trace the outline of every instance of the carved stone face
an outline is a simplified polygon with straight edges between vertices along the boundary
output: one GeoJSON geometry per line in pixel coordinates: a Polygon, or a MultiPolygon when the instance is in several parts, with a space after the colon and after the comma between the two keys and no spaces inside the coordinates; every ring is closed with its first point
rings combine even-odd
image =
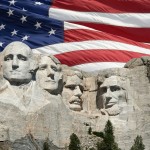
{"type": "Polygon", "coordinates": [[[83,93],[83,89],[82,80],[76,75],[72,75],[74,76],[68,76],[67,79],[66,83],[63,90],[63,99],[64,99],[68,102],[66,102],[70,109],[74,111],[81,111],[82,109],[82,103],[81,96],[83,93]]]}
{"type": "Polygon", "coordinates": [[[11,83],[27,83],[32,79],[32,75],[30,69],[30,65],[31,59],[29,58],[31,54],[31,50],[28,46],[23,43],[19,42],[12,42],[14,43],[10,43],[4,50],[4,58],[2,66],[3,66],[3,74],[4,78],[5,78],[11,83]]]}
{"type": "Polygon", "coordinates": [[[120,78],[116,76],[112,76],[108,78],[107,78],[101,86],[102,96],[104,108],[105,108],[109,115],[116,115],[120,113],[121,109],[121,108],[125,103],[126,105],[126,93],[124,89],[122,87],[120,78]]]}
{"type": "Polygon", "coordinates": [[[46,56],[42,56],[39,64],[39,68],[36,75],[37,79],[37,81],[40,87],[50,92],[50,93],[57,92],[59,86],[59,82],[62,78],[62,73],[60,67],[60,65],[56,64],[50,57],[46,56]]]}

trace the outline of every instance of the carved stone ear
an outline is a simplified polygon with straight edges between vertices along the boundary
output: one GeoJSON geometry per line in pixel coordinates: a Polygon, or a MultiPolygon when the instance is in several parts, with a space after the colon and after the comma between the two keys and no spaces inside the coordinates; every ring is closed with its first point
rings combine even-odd
{"type": "Polygon", "coordinates": [[[31,72],[35,72],[38,68],[38,64],[35,60],[31,60],[30,65],[30,70],[31,72]]]}
{"type": "Polygon", "coordinates": [[[125,91],[125,96],[126,102],[128,105],[128,94],[126,90],[125,91]]]}
{"type": "Polygon", "coordinates": [[[40,55],[38,54],[33,54],[31,59],[30,62],[30,71],[32,72],[36,72],[37,68],[38,70],[39,65],[38,65],[40,57],[40,55]]]}
{"type": "Polygon", "coordinates": [[[64,73],[60,72],[59,79],[62,80],[63,78],[63,74],[64,73]]]}

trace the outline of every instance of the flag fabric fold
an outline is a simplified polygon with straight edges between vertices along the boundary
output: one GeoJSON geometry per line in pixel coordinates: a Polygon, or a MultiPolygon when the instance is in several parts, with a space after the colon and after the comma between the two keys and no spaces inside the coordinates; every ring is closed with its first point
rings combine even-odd
{"type": "Polygon", "coordinates": [[[88,72],[108,68],[119,67],[123,67],[126,62],[133,58],[137,58],[143,56],[149,56],[150,54],[150,34],[150,4],[149,0],[140,1],[138,0],[133,1],[117,0],[106,1],[100,0],[56,0],[52,1],[48,0],[9,0],[11,1],[1,0],[0,5],[0,50],[2,51],[7,44],[13,41],[21,41],[29,45],[35,53],[53,54],[64,64],[75,67],[88,72]]]}

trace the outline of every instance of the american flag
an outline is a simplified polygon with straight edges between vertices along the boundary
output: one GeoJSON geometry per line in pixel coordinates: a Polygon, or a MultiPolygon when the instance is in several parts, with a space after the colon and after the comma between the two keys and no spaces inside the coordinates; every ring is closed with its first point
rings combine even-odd
{"type": "Polygon", "coordinates": [[[150,0],[53,0],[0,0],[0,50],[2,51],[9,42],[16,41],[21,41],[29,45],[35,53],[40,53],[53,54],[64,64],[86,71],[93,71],[106,68],[123,67],[126,62],[133,58],[150,55],[150,34],[150,0]]]}

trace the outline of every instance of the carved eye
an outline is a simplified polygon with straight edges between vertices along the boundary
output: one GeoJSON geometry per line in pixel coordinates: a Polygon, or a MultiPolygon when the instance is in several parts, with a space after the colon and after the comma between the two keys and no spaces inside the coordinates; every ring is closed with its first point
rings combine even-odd
{"type": "Polygon", "coordinates": [[[6,61],[13,60],[9,57],[8,57],[4,60],[6,61]]]}
{"type": "Polygon", "coordinates": [[[119,86],[115,85],[116,86],[110,86],[110,88],[111,92],[118,91],[121,89],[119,86]]]}
{"type": "Polygon", "coordinates": [[[66,87],[69,88],[71,90],[75,90],[75,86],[70,86],[72,85],[66,87]]]}
{"type": "Polygon", "coordinates": [[[45,64],[40,64],[39,66],[39,70],[45,70],[47,67],[47,65],[45,64]]]}
{"type": "Polygon", "coordinates": [[[9,55],[5,57],[4,56],[4,61],[14,60],[13,59],[13,55],[9,55]]]}
{"type": "Polygon", "coordinates": [[[106,93],[107,91],[107,87],[102,87],[101,89],[102,93],[106,93]]]}
{"type": "Polygon", "coordinates": [[[23,61],[27,61],[27,57],[24,56],[20,54],[16,56],[18,57],[18,59],[23,61]]]}
{"type": "Polygon", "coordinates": [[[55,71],[57,71],[57,67],[53,66],[50,67],[55,71]]]}
{"type": "Polygon", "coordinates": [[[40,67],[39,70],[45,70],[47,68],[43,67],[40,67]]]}
{"type": "Polygon", "coordinates": [[[82,87],[84,86],[79,85],[79,87],[82,93],[83,93],[84,88],[82,87]]]}

